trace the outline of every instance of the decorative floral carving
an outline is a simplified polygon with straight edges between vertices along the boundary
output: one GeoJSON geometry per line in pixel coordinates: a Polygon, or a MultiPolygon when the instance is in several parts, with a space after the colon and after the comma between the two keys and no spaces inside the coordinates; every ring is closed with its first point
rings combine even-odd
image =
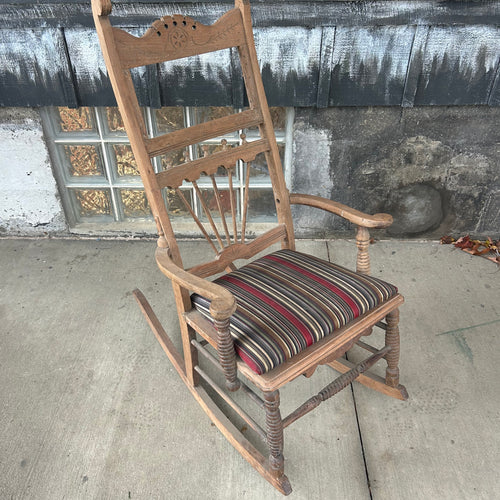
{"type": "Polygon", "coordinates": [[[187,43],[188,39],[186,34],[184,30],[178,28],[173,30],[172,31],[169,38],[170,42],[174,48],[178,49],[183,47],[187,43]]]}

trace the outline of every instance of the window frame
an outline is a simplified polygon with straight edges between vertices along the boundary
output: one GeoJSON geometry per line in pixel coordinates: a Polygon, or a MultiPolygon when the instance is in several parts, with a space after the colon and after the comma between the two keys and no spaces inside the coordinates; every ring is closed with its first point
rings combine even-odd
{"type": "MultiPolygon", "coordinates": [[[[120,196],[120,190],[145,190],[140,176],[118,176],[113,145],[130,145],[126,132],[112,132],[107,127],[106,107],[87,107],[91,112],[95,125],[92,131],[64,132],[58,131],[59,113],[57,107],[40,108],[44,130],[52,162],[54,175],[56,179],[70,231],[80,233],[96,233],[137,232],[153,234],[157,231],[151,216],[137,217],[127,217],[124,212],[124,206],[120,196]],[[64,151],[64,146],[82,146],[85,145],[95,146],[102,163],[103,176],[72,176],[69,171],[64,151]],[[95,217],[87,217],[79,215],[74,192],[78,189],[101,189],[109,193],[111,214],[95,217]]],[[[294,112],[294,108],[285,108],[285,129],[275,131],[278,145],[284,145],[283,168],[287,185],[290,185],[294,112]]],[[[238,160],[237,175],[232,179],[238,194],[238,214],[241,219],[241,209],[244,197],[244,163],[238,160]]],[[[151,137],[161,134],[156,127],[155,109],[144,106],[143,111],[148,134],[151,137]]],[[[192,218],[188,220],[180,217],[173,219],[174,228],[177,221],[181,234],[197,233],[192,218]]],[[[226,139],[229,144],[241,143],[240,132],[229,134],[199,143],[210,145],[220,145],[221,139],[226,139]]],[[[196,107],[182,107],[185,126],[194,125],[196,107]]],[[[268,190],[272,189],[270,178],[254,180],[249,189],[253,191],[260,189],[268,190]]],[[[269,225],[268,221],[249,221],[247,225],[258,233],[269,225]]],[[[162,169],[160,157],[154,157],[152,161],[155,171],[159,173],[162,169]]],[[[211,188],[211,180],[200,178],[198,184],[200,188],[211,188]]],[[[248,142],[259,138],[258,132],[250,130],[246,132],[248,142]]],[[[191,158],[196,158],[198,143],[187,147],[191,158]]],[[[218,187],[222,190],[229,187],[223,176],[218,178],[218,187]]],[[[193,209],[197,216],[201,216],[199,201],[193,204],[193,209]]],[[[182,186],[181,190],[191,191],[191,200],[195,200],[194,188],[182,186]]],[[[236,114],[242,109],[234,108],[236,114]]]]}

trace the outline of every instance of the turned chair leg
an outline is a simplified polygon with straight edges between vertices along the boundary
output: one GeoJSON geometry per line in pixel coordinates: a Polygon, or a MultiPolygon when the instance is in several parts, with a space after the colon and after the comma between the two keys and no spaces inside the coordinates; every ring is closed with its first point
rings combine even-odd
{"type": "Polygon", "coordinates": [[[270,451],[269,462],[271,470],[271,474],[277,478],[279,478],[284,475],[283,437],[283,424],[279,408],[280,400],[279,391],[273,391],[271,392],[264,392],[264,397],[266,417],[267,443],[270,451]]]}
{"type": "Polygon", "coordinates": [[[387,362],[386,375],[386,384],[392,387],[397,387],[399,383],[399,370],[398,366],[400,353],[400,340],[398,322],[399,324],[399,310],[395,309],[386,316],[387,327],[385,337],[385,345],[392,347],[385,357],[387,362]]]}
{"type": "Polygon", "coordinates": [[[226,379],[226,386],[229,391],[233,392],[239,389],[240,385],[239,379],[237,377],[237,368],[234,344],[232,340],[229,328],[230,322],[229,318],[222,320],[214,319],[214,325],[217,332],[217,349],[219,356],[219,361],[226,379]]]}

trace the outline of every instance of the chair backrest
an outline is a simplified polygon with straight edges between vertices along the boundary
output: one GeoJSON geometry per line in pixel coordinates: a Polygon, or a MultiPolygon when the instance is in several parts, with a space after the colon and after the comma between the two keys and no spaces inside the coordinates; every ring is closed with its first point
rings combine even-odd
{"type": "Polygon", "coordinates": [[[248,0],[235,0],[235,6],[212,25],[207,26],[182,15],[166,16],[154,22],[144,35],[138,38],[120,29],[112,27],[108,17],[111,12],[111,0],[91,0],[94,18],[108,72],[160,237],[159,245],[168,246],[175,263],[183,268],[182,261],[162,193],[163,188],[174,189],[216,254],[213,260],[190,269],[193,274],[205,277],[231,267],[233,260],[251,257],[276,242],[281,241],[283,247],[294,248],[294,239],[289,199],[272,121],[264,91],[254,43],[248,0]],[[148,137],[143,117],[132,81],[130,69],[224,49],[237,47],[249,104],[248,110],[152,138],[148,137]],[[278,222],[275,227],[252,241],[245,238],[248,204],[249,168],[245,177],[243,212],[238,218],[233,183],[233,170],[238,161],[251,162],[259,153],[265,156],[273,189],[278,222]],[[152,159],[172,151],[249,127],[258,127],[260,138],[248,143],[243,135],[238,146],[230,148],[224,143],[220,151],[210,155],[205,148],[203,157],[191,161],[187,158],[182,164],[158,173],[153,168],[152,159]],[[192,183],[207,222],[203,224],[179,188],[186,182],[192,183]],[[229,192],[224,201],[217,184],[217,172],[220,167],[226,169],[229,192]],[[211,178],[214,199],[207,200],[197,182],[203,174],[211,178]]]}

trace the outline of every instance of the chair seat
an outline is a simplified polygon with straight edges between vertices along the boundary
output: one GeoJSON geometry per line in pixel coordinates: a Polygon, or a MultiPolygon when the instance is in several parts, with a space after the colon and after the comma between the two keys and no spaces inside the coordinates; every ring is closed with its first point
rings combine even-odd
{"type": "MultiPolygon", "coordinates": [[[[258,259],[235,271],[217,278],[214,282],[231,291],[237,301],[237,309],[230,319],[230,329],[238,356],[256,373],[261,374],[271,370],[316,342],[397,294],[397,287],[371,276],[362,275],[313,256],[290,250],[280,250],[258,259]]],[[[194,293],[191,298],[195,308],[210,320],[210,301],[194,293]]]]}

